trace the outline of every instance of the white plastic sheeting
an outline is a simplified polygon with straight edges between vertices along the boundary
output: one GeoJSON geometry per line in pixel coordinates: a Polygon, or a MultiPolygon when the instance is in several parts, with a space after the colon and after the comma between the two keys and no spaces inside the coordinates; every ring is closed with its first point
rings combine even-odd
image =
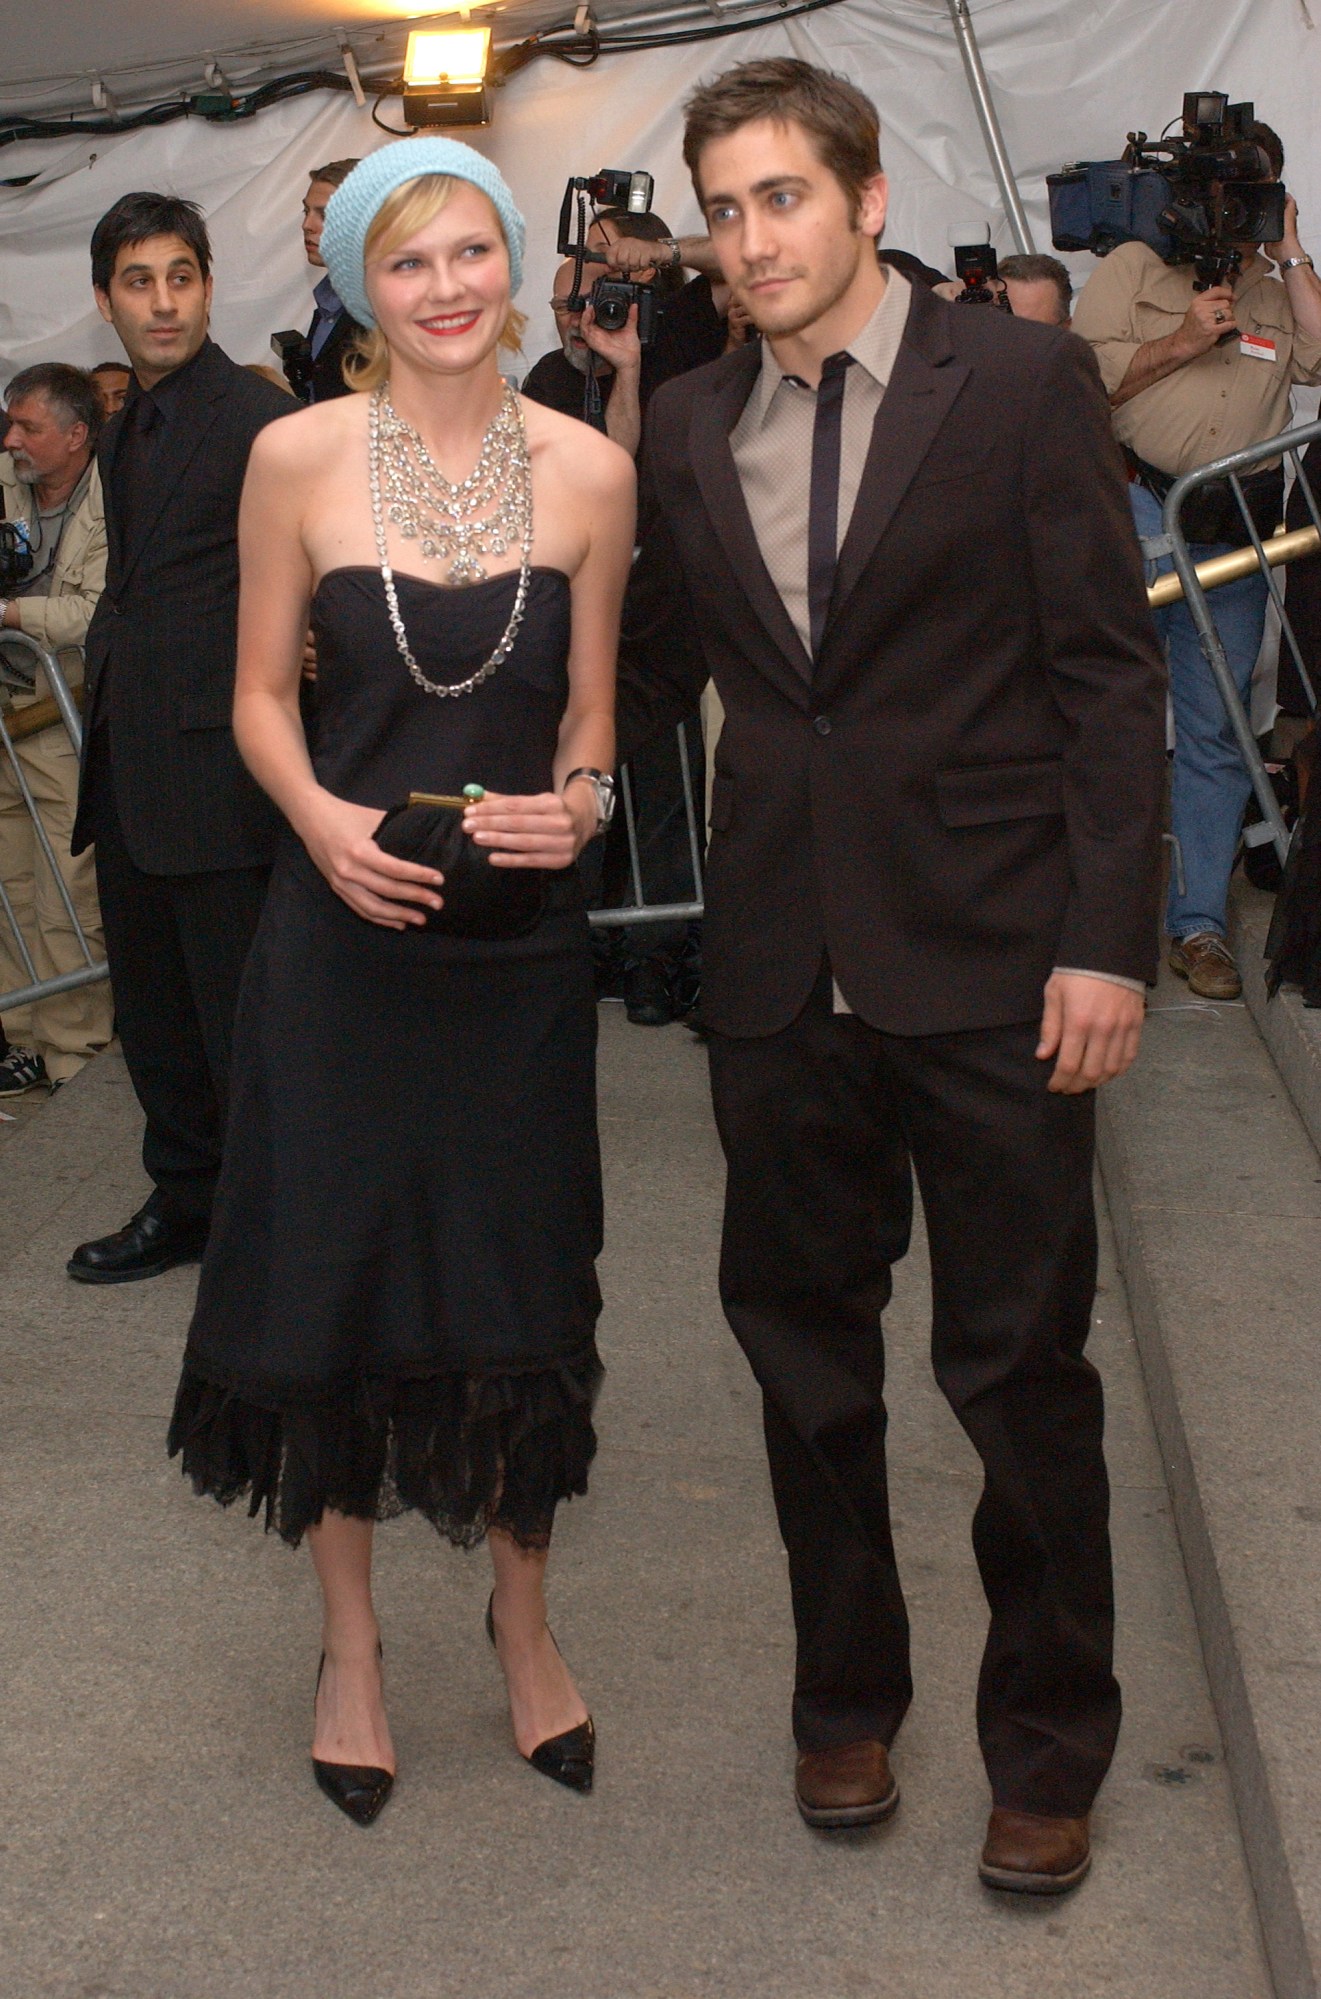
{"type": "MultiPolygon", "coordinates": [[[[698,81],[748,56],[791,52],[849,75],[878,102],[893,200],[885,239],[947,269],[950,227],[985,219],[1003,252],[1011,247],[944,0],[850,0],[799,20],[714,41],[605,59],[586,71],[538,61],[497,95],[494,123],[472,141],[499,162],[529,220],[529,254],[521,304],[530,316],[526,363],[555,342],[548,302],[564,178],[608,165],[652,170],[658,209],[677,231],[699,226],[680,153],[683,98],[698,81]]],[[[115,335],[97,318],[89,289],[87,244],[94,221],[125,190],[154,186],[198,198],[209,216],[216,254],[215,336],[238,361],[267,360],[270,331],[308,321],[310,281],[299,237],[299,208],[310,166],[389,142],[350,97],[327,93],[290,101],[232,128],[190,121],[111,138],[23,143],[0,150],[0,178],[37,174],[28,188],[0,188],[0,380],[37,358],[89,363],[117,354],[115,335]]],[[[1301,202],[1303,237],[1321,254],[1321,165],[1308,147],[1321,90],[1321,37],[1304,0],[971,0],[973,19],[1038,248],[1049,248],[1044,175],[1069,159],[1115,156],[1133,126],[1155,133],[1178,114],[1185,88],[1218,88],[1251,99],[1285,139],[1288,183],[1301,202]]],[[[398,121],[398,103],[386,103],[383,116],[398,121]]],[[[1091,260],[1070,259],[1081,279],[1091,260]]]]}

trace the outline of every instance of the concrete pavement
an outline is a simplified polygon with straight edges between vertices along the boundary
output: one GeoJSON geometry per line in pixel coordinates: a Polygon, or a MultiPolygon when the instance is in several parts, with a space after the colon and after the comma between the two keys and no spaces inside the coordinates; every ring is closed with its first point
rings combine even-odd
{"type": "Polygon", "coordinates": [[[0,1990],[14,1999],[824,1999],[1080,1999],[1269,1999],[1252,1900],[1122,1287],[1107,1248],[1094,1351],[1107,1377],[1127,1714],[1117,1762],[1097,1815],[1094,1877],[1062,1904],[1022,1904],[988,1895],[974,1875],[987,1803],[971,1710],[984,1613],[968,1541],[977,1463],[928,1377],[926,1281],[920,1249],[905,1264],[890,1319],[896,1536],[915,1626],[916,1702],[895,1754],[905,1801],[890,1828],[840,1838],[809,1834],[793,1812],[787,1713],[792,1649],[784,1572],[762,1460],[756,1394],[717,1310],[714,1277],[721,1176],[700,1051],[683,1029],[638,1030],[604,1009],[601,1116],[609,1185],[601,1449],[591,1495],[562,1512],[551,1579],[554,1622],[600,1730],[598,1790],[586,1801],[561,1793],[522,1765],[511,1746],[500,1680],[481,1631],[488,1564],[450,1551],[413,1519],[381,1529],[378,1573],[400,1784],[381,1822],[365,1833],[338,1817],[314,1788],[306,1759],[317,1642],[311,1566],[244,1518],[194,1499],[164,1455],[164,1432],[196,1273],[104,1291],[71,1285],[62,1264],[74,1242],[120,1223],[142,1195],[136,1110],[118,1057],[104,1057],[0,1149],[0,1242],[6,1310],[0,1341],[0,1519],[4,1519],[0,1675],[5,1811],[0,1837],[0,1990]]]}

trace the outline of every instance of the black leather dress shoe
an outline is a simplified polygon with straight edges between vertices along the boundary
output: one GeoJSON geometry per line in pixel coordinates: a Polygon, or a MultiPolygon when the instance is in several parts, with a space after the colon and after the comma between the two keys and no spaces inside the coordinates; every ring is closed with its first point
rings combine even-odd
{"type": "Polygon", "coordinates": [[[208,1239],[209,1223],[200,1219],[174,1216],[162,1211],[153,1196],[122,1230],[78,1246],[66,1267],[71,1278],[84,1283],[103,1284],[127,1282],[152,1277],[177,1265],[200,1260],[208,1239]]]}

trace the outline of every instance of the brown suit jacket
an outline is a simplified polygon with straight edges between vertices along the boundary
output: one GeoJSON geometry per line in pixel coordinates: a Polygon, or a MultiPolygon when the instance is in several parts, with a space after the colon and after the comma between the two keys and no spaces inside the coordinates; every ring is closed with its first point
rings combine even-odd
{"type": "Polygon", "coordinates": [[[1145,600],[1142,569],[1105,397],[1089,349],[1072,334],[941,300],[915,287],[903,344],[874,429],[818,660],[810,661],[760,557],[728,440],[760,366],[753,347],[665,385],[653,400],[644,455],[641,549],[625,606],[618,706],[621,756],[694,706],[709,675],[727,711],[714,768],[704,941],[703,1014],[719,1033],[758,1037],[787,1026],[808,999],[825,951],[850,1006],[873,1026],[905,1036],[992,1027],[1035,1019],[1053,965],[1155,977],[1166,673],[1145,600]]]}

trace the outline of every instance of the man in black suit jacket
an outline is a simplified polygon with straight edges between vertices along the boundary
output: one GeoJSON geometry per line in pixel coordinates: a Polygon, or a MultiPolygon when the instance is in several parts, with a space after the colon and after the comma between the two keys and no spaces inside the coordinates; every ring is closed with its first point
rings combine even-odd
{"type": "Polygon", "coordinates": [[[1092,1191],[1094,1088],[1132,1061],[1155,957],[1164,713],[1163,678],[1106,405],[1090,355],[1070,334],[939,300],[875,259],[885,203],[875,111],[850,84],[792,60],[745,64],[700,90],[689,106],[684,152],[725,274],[765,338],[657,391],[645,442],[642,551],[626,608],[619,695],[620,754],[694,705],[709,673],[727,711],[714,769],[703,992],[716,1116],[728,1163],[721,1300],[763,1390],[767,1444],[797,1623],[797,1804],[813,1826],[846,1827],[887,1818],[898,1800],[887,1752],[911,1698],[907,1620],[888,1519],[880,1314],[908,1236],[915,1167],[932,1251],[935,1373],[986,1468],[973,1539],[991,1612],[977,1722],[994,1804],[979,1871],[991,1886],[1049,1894],[1079,1882],[1090,1860],[1088,1816],[1119,1728],[1100,1379],[1084,1357],[1097,1267],[1092,1191]]]}
{"type": "Polygon", "coordinates": [[[237,513],[248,453],[257,431],[292,407],[283,392],[232,362],[208,337],[211,253],[200,209],[175,197],[144,193],[124,196],[98,223],[91,246],[97,307],[119,334],[135,371],[129,401],[103,434],[99,455],[109,533],[106,585],[87,635],[83,765],[73,852],[94,842],[118,1033],[146,1122],[142,1156],[155,1191],[123,1230],[77,1248],[68,1266],[71,1277],[97,1283],[137,1280],[198,1256],[205,1243],[222,1142],[230,1039],[239,979],[263,901],[279,818],[238,757],[231,730],[238,594],[237,513]]]}

